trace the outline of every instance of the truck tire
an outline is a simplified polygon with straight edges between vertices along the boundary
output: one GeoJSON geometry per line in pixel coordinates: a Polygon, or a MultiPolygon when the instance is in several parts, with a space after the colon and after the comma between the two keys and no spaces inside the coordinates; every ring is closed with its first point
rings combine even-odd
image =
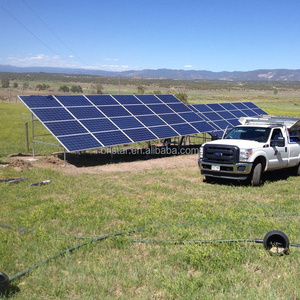
{"type": "Polygon", "coordinates": [[[205,180],[203,180],[207,183],[212,183],[214,180],[214,178],[210,176],[205,176],[205,180]]]}
{"type": "Polygon", "coordinates": [[[262,164],[260,163],[258,163],[254,165],[253,168],[251,175],[251,186],[255,187],[256,186],[260,186],[261,182],[262,170],[262,164]]]}
{"type": "Polygon", "coordinates": [[[300,176],[300,162],[299,165],[294,168],[294,175],[296,176],[300,176]]]}

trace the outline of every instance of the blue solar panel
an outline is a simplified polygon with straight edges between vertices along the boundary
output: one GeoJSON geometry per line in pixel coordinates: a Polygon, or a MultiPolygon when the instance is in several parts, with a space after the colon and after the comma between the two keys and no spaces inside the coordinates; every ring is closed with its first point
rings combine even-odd
{"type": "Polygon", "coordinates": [[[213,133],[218,135],[222,135],[225,128],[231,128],[240,124],[239,119],[241,117],[254,117],[258,115],[258,110],[262,114],[267,114],[252,102],[234,102],[232,103],[221,103],[193,105],[191,107],[196,111],[198,115],[204,118],[212,126],[217,130],[213,133]],[[211,109],[213,111],[207,111],[207,109],[211,109]],[[220,127],[223,130],[219,130],[220,127]]]}
{"type": "Polygon", "coordinates": [[[137,98],[145,104],[151,104],[162,103],[158,98],[153,95],[136,95],[137,98]]]}
{"type": "Polygon", "coordinates": [[[149,105],[147,106],[157,114],[172,113],[174,113],[167,105],[163,104],[156,104],[152,105],[149,105]]]}
{"type": "Polygon", "coordinates": [[[245,109],[248,107],[246,106],[242,103],[236,102],[238,103],[232,103],[236,108],[241,109],[239,110],[245,109]]]}
{"type": "Polygon", "coordinates": [[[257,107],[254,103],[250,102],[243,102],[245,106],[246,105],[248,108],[252,109],[253,108],[257,108],[257,107]]]}
{"type": "Polygon", "coordinates": [[[111,105],[118,105],[118,102],[110,95],[87,95],[87,97],[94,105],[98,106],[98,105],[102,106],[111,105]]]}
{"type": "Polygon", "coordinates": [[[155,95],[165,103],[181,103],[181,101],[174,96],[172,95],[155,95]]]}
{"type": "Polygon", "coordinates": [[[91,149],[99,148],[103,146],[91,135],[89,134],[85,134],[83,135],[76,135],[59,137],[58,139],[61,143],[69,152],[76,151],[91,149]]]}
{"type": "Polygon", "coordinates": [[[105,118],[100,118],[102,119],[98,119],[82,120],[81,123],[91,132],[98,132],[107,131],[118,130],[118,129],[110,120],[105,118]]]}
{"type": "Polygon", "coordinates": [[[130,113],[136,116],[141,115],[150,115],[154,113],[145,106],[146,105],[126,105],[124,106],[128,111],[129,109],[130,113]]]}
{"type": "Polygon", "coordinates": [[[236,126],[240,125],[241,124],[238,119],[229,119],[228,121],[233,127],[236,126]]]}
{"type": "Polygon", "coordinates": [[[218,111],[218,114],[224,119],[231,119],[236,118],[235,116],[228,111],[218,111]]]}
{"type": "Polygon", "coordinates": [[[97,118],[104,117],[104,116],[97,108],[93,107],[85,107],[83,110],[82,107],[69,107],[68,110],[78,119],[82,119],[97,118]]]}
{"type": "Polygon", "coordinates": [[[238,118],[243,117],[245,117],[247,115],[242,112],[243,111],[237,110],[231,110],[233,111],[229,111],[238,118]]]}
{"type": "Polygon", "coordinates": [[[230,103],[221,103],[219,104],[225,108],[225,109],[230,110],[228,111],[234,110],[237,108],[230,103]]]}
{"type": "Polygon", "coordinates": [[[119,106],[98,106],[98,107],[101,111],[102,112],[108,117],[128,116],[132,115],[126,110],[123,107],[119,106]]]}
{"type": "Polygon", "coordinates": [[[45,124],[52,133],[56,136],[71,135],[76,134],[87,133],[87,131],[79,122],[75,120],[76,121],[65,121],[51,122],[45,123],[45,124]]]}
{"type": "Polygon", "coordinates": [[[202,122],[193,122],[190,124],[201,132],[212,132],[216,130],[213,126],[205,121],[200,121],[202,122]]]}
{"type": "Polygon", "coordinates": [[[188,112],[186,113],[179,113],[179,115],[187,121],[189,122],[198,121],[202,121],[203,119],[198,115],[194,113],[188,112]]]}
{"type": "Polygon", "coordinates": [[[255,108],[257,109],[253,108],[252,110],[259,115],[267,115],[267,113],[263,110],[259,108],[255,108]]]}
{"type": "Polygon", "coordinates": [[[44,122],[49,121],[70,120],[74,119],[74,117],[68,112],[63,108],[42,108],[40,109],[32,109],[32,111],[40,120],[44,122]]]}
{"type": "Polygon", "coordinates": [[[151,115],[147,116],[137,116],[137,117],[144,125],[148,127],[150,126],[154,126],[165,125],[165,122],[158,117],[159,116],[154,115],[151,115]]]}
{"type": "Polygon", "coordinates": [[[124,105],[127,104],[142,104],[141,101],[138,100],[135,96],[131,95],[112,95],[119,103],[124,105]]]}
{"type": "Polygon", "coordinates": [[[195,134],[199,132],[195,129],[189,124],[175,124],[171,126],[179,133],[179,134],[183,136],[191,134],[195,134]]]}
{"type": "Polygon", "coordinates": [[[210,112],[213,110],[205,104],[197,104],[192,106],[198,110],[198,111],[202,113],[206,112],[210,112]]]}
{"type": "Polygon", "coordinates": [[[117,131],[113,131],[96,133],[94,134],[97,139],[99,139],[104,146],[110,146],[119,145],[123,144],[132,143],[132,139],[131,141],[125,134],[118,130],[117,131]]]}
{"type": "Polygon", "coordinates": [[[176,114],[172,113],[174,114],[163,114],[159,116],[167,123],[172,125],[173,124],[187,123],[181,118],[181,117],[176,114]]]}
{"type": "Polygon", "coordinates": [[[224,129],[228,128],[232,128],[232,126],[228,121],[224,120],[218,120],[220,121],[215,121],[214,124],[216,124],[219,128],[224,130],[224,129]]]}
{"type": "Polygon", "coordinates": [[[92,106],[92,105],[84,96],[80,95],[57,95],[55,96],[62,104],[62,105],[67,107],[72,106],[92,106]]]}
{"type": "Polygon", "coordinates": [[[178,136],[178,133],[173,130],[170,126],[164,125],[166,126],[157,126],[148,128],[154,133],[154,134],[160,138],[167,138],[174,137],[178,136]]]}
{"type": "Polygon", "coordinates": [[[183,112],[191,112],[191,110],[188,106],[181,103],[171,104],[171,103],[167,105],[174,111],[178,113],[183,112]]]}
{"type": "Polygon", "coordinates": [[[42,108],[49,107],[47,108],[54,107],[61,107],[61,104],[52,96],[46,96],[34,95],[32,96],[22,96],[22,100],[30,109],[35,108],[42,108]]]}
{"type": "Polygon", "coordinates": [[[132,129],[124,130],[125,133],[135,142],[148,141],[157,139],[157,137],[153,134],[146,128],[140,128],[136,129],[132,129]]]}
{"type": "Polygon", "coordinates": [[[250,117],[252,117],[256,115],[252,110],[248,109],[246,109],[242,110],[243,113],[250,117]]]}
{"type": "Polygon", "coordinates": [[[218,120],[222,119],[221,118],[221,116],[214,112],[207,112],[202,114],[205,115],[208,119],[213,121],[218,120]]]}
{"type": "Polygon", "coordinates": [[[124,129],[137,128],[144,127],[140,122],[133,117],[119,117],[115,118],[111,118],[111,121],[115,123],[119,128],[124,129]]]}
{"type": "Polygon", "coordinates": [[[218,104],[214,103],[216,104],[208,104],[206,105],[214,111],[218,111],[225,110],[220,106],[222,105],[218,104]]]}

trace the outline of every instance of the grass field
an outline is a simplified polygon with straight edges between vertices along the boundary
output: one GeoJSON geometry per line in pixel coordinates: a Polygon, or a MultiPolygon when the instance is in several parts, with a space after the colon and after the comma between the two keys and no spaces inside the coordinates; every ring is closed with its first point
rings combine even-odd
{"type": "MultiPolygon", "coordinates": [[[[29,180],[14,184],[0,183],[0,223],[11,227],[0,227],[0,270],[11,277],[68,248],[86,242],[86,245],[46,263],[26,275],[12,281],[9,297],[13,299],[256,299],[299,299],[300,273],[300,248],[291,247],[289,256],[272,256],[259,244],[242,242],[238,243],[179,244],[178,241],[197,241],[202,240],[263,238],[266,233],[275,229],[285,232],[292,243],[300,243],[299,217],[300,213],[300,190],[299,179],[285,172],[268,175],[263,186],[258,188],[227,182],[220,184],[205,184],[197,166],[197,155],[194,156],[194,164],[144,170],[133,170],[126,172],[110,172],[95,174],[79,173],[75,175],[68,175],[58,169],[43,168],[19,169],[4,166],[4,162],[10,162],[9,153],[24,152],[24,122],[31,120],[29,112],[22,104],[0,103],[1,130],[0,135],[0,176],[5,177],[25,177],[29,180]],[[93,242],[90,238],[80,239],[75,237],[97,237],[137,229],[141,230],[93,242]],[[29,183],[49,179],[51,183],[43,186],[29,187],[29,183]]],[[[230,96],[237,101],[253,101],[271,114],[300,116],[300,97],[291,93],[274,97],[271,93],[224,93],[220,91],[188,95],[193,103],[230,101],[230,96]]],[[[39,152],[49,154],[57,149],[40,147],[39,152]]]]}

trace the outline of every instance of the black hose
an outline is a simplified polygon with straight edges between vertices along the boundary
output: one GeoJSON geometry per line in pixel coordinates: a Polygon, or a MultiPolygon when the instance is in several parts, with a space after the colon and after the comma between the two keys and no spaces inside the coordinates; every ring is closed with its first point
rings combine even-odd
{"type": "Polygon", "coordinates": [[[115,233],[110,234],[95,238],[92,239],[83,243],[79,244],[76,245],[66,249],[48,258],[20,273],[10,278],[10,282],[25,275],[31,271],[52,260],[69,252],[71,252],[83,246],[99,241],[104,240],[111,237],[118,236],[135,232],[141,231],[145,230],[142,228],[138,228],[140,229],[134,229],[121,232],[115,233]]]}

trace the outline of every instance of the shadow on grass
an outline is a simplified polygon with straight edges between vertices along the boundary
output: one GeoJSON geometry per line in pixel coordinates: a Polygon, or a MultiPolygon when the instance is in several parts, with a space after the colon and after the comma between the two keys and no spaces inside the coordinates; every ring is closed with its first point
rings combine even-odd
{"type": "MultiPolygon", "coordinates": [[[[295,176],[294,171],[291,167],[290,169],[285,169],[270,171],[263,173],[262,178],[262,182],[261,186],[265,184],[267,182],[277,182],[283,180],[287,180],[290,176],[295,176]]],[[[219,184],[233,186],[250,186],[250,182],[248,181],[231,180],[229,179],[214,178],[210,183],[213,184],[219,184]]]]}
{"type": "MultiPolygon", "coordinates": [[[[157,147],[153,148],[131,149],[120,150],[119,152],[107,153],[66,153],[66,159],[67,163],[71,164],[77,167],[88,167],[119,163],[126,162],[130,162],[146,160],[181,155],[197,154],[200,146],[198,145],[194,145],[190,146],[185,146],[178,150],[178,147],[157,147]]],[[[64,159],[64,153],[60,153],[55,155],[63,161],[64,159]]]]}
{"type": "Polygon", "coordinates": [[[17,286],[13,284],[10,284],[8,288],[4,291],[0,292],[0,298],[7,299],[14,297],[15,295],[16,294],[20,292],[20,288],[17,286]]]}

